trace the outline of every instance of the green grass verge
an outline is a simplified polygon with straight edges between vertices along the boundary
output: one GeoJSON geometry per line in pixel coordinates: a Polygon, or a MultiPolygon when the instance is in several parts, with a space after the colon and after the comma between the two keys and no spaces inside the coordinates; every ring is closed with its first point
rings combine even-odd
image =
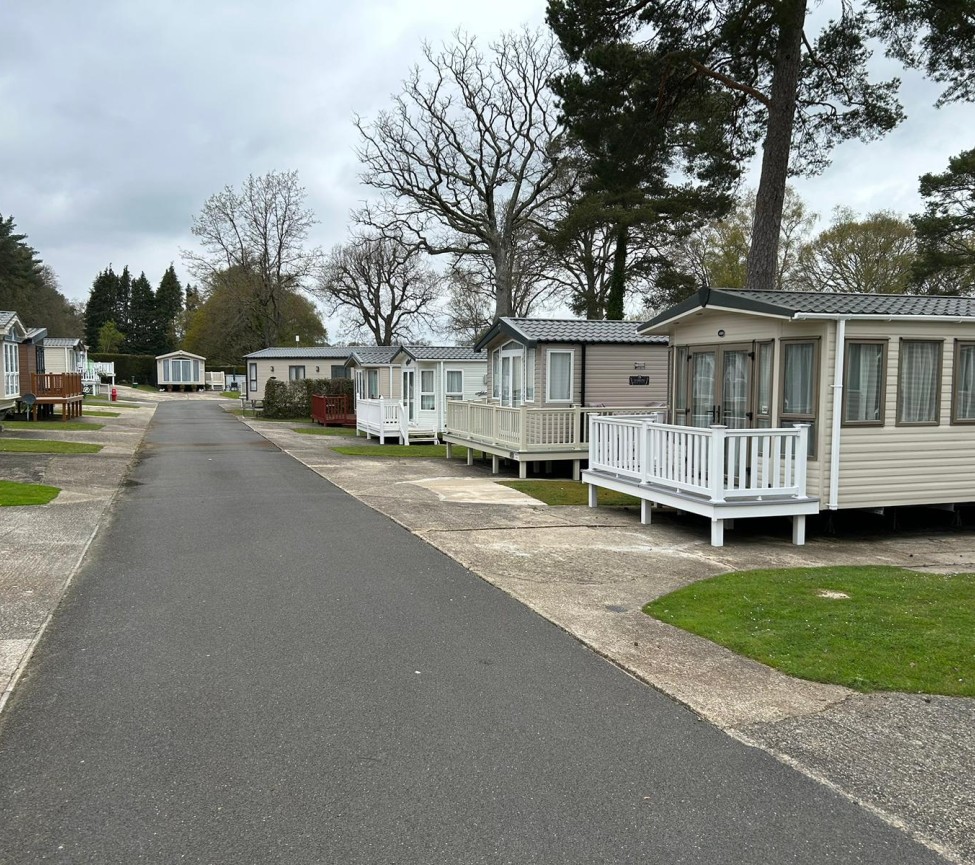
{"type": "Polygon", "coordinates": [[[86,410],[83,416],[110,418],[119,417],[122,413],[115,411],[86,410]]]}
{"type": "Polygon", "coordinates": [[[142,406],[137,404],[129,405],[123,404],[123,401],[115,401],[95,399],[84,399],[84,407],[91,406],[106,407],[128,409],[140,408],[142,406]]]}
{"type": "Polygon", "coordinates": [[[3,422],[4,429],[28,431],[33,430],[41,431],[46,430],[76,431],[83,430],[99,430],[103,428],[104,424],[73,421],[38,421],[34,422],[24,421],[3,422]]]}
{"type": "Polygon", "coordinates": [[[0,452],[15,453],[50,453],[73,454],[86,454],[97,453],[102,449],[102,445],[37,439],[28,439],[8,438],[2,437],[0,441],[0,452]]]}
{"type": "Polygon", "coordinates": [[[897,691],[975,697],[975,574],[944,575],[921,573],[888,566],[850,567],[778,569],[730,573],[688,586],[643,607],[648,615],[691,632],[799,678],[842,685],[858,691],[897,691]]]}
{"type": "MultiPolygon", "coordinates": [[[[384,458],[428,458],[435,457],[444,458],[446,454],[446,445],[359,445],[357,446],[340,446],[331,448],[335,452],[351,456],[368,456],[384,458]]],[[[454,446],[452,450],[453,457],[466,457],[467,449],[461,446],[454,446]]]]}
{"type": "Polygon", "coordinates": [[[45,485],[23,483],[5,480],[0,480],[0,506],[26,506],[46,504],[55,499],[61,490],[57,487],[45,485]]]}
{"type": "Polygon", "coordinates": [[[305,435],[342,436],[353,438],[355,437],[355,430],[351,428],[333,427],[322,427],[317,425],[313,427],[298,427],[294,428],[295,432],[305,435]]]}
{"type": "MultiPolygon", "coordinates": [[[[552,506],[584,505],[588,503],[588,485],[569,480],[506,480],[499,483],[524,493],[552,506]]],[[[632,496],[601,488],[598,493],[598,502],[600,506],[639,506],[641,500],[632,496]]]]}

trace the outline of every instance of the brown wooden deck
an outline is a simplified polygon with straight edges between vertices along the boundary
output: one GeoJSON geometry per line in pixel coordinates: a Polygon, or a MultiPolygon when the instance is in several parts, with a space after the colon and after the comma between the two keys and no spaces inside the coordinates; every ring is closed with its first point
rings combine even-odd
{"type": "Polygon", "coordinates": [[[40,409],[61,405],[61,420],[65,422],[70,418],[79,417],[83,415],[83,401],[84,395],[81,373],[31,373],[31,393],[36,397],[32,410],[33,419],[37,421],[40,409]]]}
{"type": "Polygon", "coordinates": [[[345,395],[327,396],[312,394],[311,418],[320,425],[350,426],[354,427],[356,423],[356,415],[351,405],[352,401],[351,397],[345,395]]]}

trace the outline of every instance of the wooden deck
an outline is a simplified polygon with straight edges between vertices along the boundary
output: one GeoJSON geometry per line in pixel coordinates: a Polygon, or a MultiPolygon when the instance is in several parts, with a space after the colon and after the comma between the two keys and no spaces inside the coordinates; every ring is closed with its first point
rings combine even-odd
{"type": "Polygon", "coordinates": [[[343,426],[352,427],[356,426],[356,414],[352,404],[352,397],[345,395],[322,395],[312,394],[311,416],[313,421],[324,426],[343,426]]]}
{"type": "Polygon", "coordinates": [[[61,406],[61,420],[65,422],[70,418],[83,416],[84,387],[81,373],[56,373],[46,374],[31,373],[31,390],[34,400],[31,410],[33,419],[37,420],[41,410],[48,407],[61,406]]]}
{"type": "Polygon", "coordinates": [[[664,419],[666,408],[661,406],[535,408],[526,406],[512,407],[477,401],[448,401],[444,439],[448,446],[448,457],[451,444],[467,446],[469,462],[473,450],[492,455],[492,471],[498,473],[500,459],[505,458],[518,463],[520,477],[526,477],[529,463],[572,460],[574,479],[579,480],[582,461],[589,457],[589,416],[594,415],[624,415],[664,419]]]}
{"type": "Polygon", "coordinates": [[[420,441],[431,442],[439,442],[438,431],[433,427],[409,421],[405,407],[398,400],[381,398],[377,399],[359,399],[356,404],[355,426],[357,435],[361,432],[368,437],[378,437],[381,443],[385,443],[386,438],[398,438],[401,443],[407,445],[420,441]]]}
{"type": "Polygon", "coordinates": [[[660,504],[711,518],[711,545],[723,546],[724,522],[738,518],[787,515],[793,519],[793,542],[798,545],[805,543],[805,516],[819,512],[819,499],[806,495],[808,425],[774,429],[731,429],[718,425],[706,428],[671,425],[636,418],[592,417],[589,447],[589,468],[583,472],[582,480],[589,485],[589,506],[596,507],[599,487],[640,497],[642,522],[650,523],[649,503],[660,504]]]}

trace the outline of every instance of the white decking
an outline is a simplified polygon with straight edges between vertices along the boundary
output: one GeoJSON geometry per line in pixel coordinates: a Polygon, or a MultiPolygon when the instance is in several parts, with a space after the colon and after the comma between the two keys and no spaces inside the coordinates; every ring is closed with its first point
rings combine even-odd
{"type": "Polygon", "coordinates": [[[702,428],[662,424],[643,418],[593,416],[590,420],[589,467],[581,476],[589,486],[589,505],[597,505],[597,488],[601,487],[637,496],[642,500],[641,519],[648,524],[651,501],[711,518],[711,544],[723,546],[724,521],[739,518],[780,515],[793,517],[793,543],[805,543],[805,515],[819,512],[819,500],[806,495],[807,425],[775,429],[731,429],[721,426],[702,428]]]}
{"type": "Polygon", "coordinates": [[[383,445],[387,437],[396,438],[403,444],[408,445],[413,441],[438,441],[438,433],[433,427],[409,422],[406,409],[398,400],[377,399],[358,399],[356,403],[356,434],[363,433],[368,437],[376,436],[383,445]]]}
{"type": "Polygon", "coordinates": [[[443,437],[448,446],[448,457],[451,443],[468,447],[468,462],[472,459],[471,450],[478,450],[492,455],[493,472],[498,473],[498,458],[507,458],[519,463],[520,477],[526,477],[528,464],[532,462],[573,460],[573,477],[578,480],[581,461],[587,458],[589,447],[588,416],[623,414],[627,416],[663,417],[663,407],[590,407],[542,408],[502,406],[494,403],[471,401],[448,401],[446,416],[446,430],[443,437]]]}

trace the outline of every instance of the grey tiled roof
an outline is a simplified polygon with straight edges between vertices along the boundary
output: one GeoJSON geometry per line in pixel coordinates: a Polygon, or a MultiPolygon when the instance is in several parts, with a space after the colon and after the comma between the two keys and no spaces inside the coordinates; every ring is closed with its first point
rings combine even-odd
{"type": "Polygon", "coordinates": [[[319,347],[271,347],[245,355],[247,359],[255,360],[264,359],[346,359],[356,348],[347,346],[321,346],[319,347]]]}
{"type": "Polygon", "coordinates": [[[466,360],[475,361],[486,360],[486,354],[483,350],[477,351],[470,347],[460,346],[403,346],[402,350],[417,360],[455,360],[459,361],[466,360]]]}
{"type": "Polygon", "coordinates": [[[638,336],[637,329],[642,323],[634,321],[604,320],[515,318],[503,317],[479,340],[478,345],[484,345],[498,333],[504,333],[531,344],[542,342],[583,343],[666,344],[667,337],[658,335],[638,336]]]}
{"type": "Polygon", "coordinates": [[[719,293],[781,307],[796,312],[834,314],[893,316],[975,316],[975,298],[948,296],[917,296],[893,294],[869,294],[736,290],[723,290],[719,293]]]}
{"type": "Polygon", "coordinates": [[[44,339],[43,344],[46,347],[51,347],[55,348],[62,347],[72,348],[77,346],[82,343],[81,338],[53,338],[49,337],[44,339]]]}
{"type": "Polygon", "coordinates": [[[9,311],[0,311],[0,329],[6,330],[15,319],[17,317],[15,312],[9,311]]]}
{"type": "Polygon", "coordinates": [[[350,360],[353,360],[361,365],[384,364],[390,363],[402,347],[398,346],[361,346],[351,349],[350,360]]]}
{"type": "Polygon", "coordinates": [[[920,296],[888,294],[827,293],[732,289],[711,289],[705,288],[680,303],[665,310],[640,327],[646,329],[656,329],[704,307],[736,310],[746,313],[761,313],[791,318],[801,314],[833,316],[863,316],[881,319],[892,319],[914,317],[975,317],[975,298],[952,296],[920,296]]]}

